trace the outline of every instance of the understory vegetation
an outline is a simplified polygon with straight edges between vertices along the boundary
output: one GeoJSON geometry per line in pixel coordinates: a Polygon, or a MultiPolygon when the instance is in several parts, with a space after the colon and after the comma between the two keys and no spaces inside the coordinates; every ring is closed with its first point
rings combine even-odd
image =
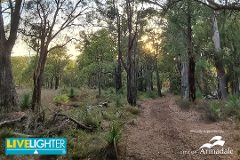
{"type": "MultiPolygon", "coordinates": [[[[89,158],[102,160],[107,159],[116,158],[121,151],[121,156],[124,156],[125,149],[124,148],[126,142],[123,141],[124,137],[121,133],[125,131],[124,124],[134,125],[133,121],[141,111],[141,107],[140,104],[136,106],[131,106],[127,103],[125,95],[126,90],[123,90],[117,93],[111,88],[104,91],[99,98],[97,90],[84,88],[80,89],[63,87],[62,89],[56,90],[43,90],[44,96],[40,112],[41,116],[38,120],[38,124],[32,119],[36,119],[36,115],[32,113],[30,108],[23,108],[26,115],[22,122],[15,122],[14,125],[5,125],[3,130],[1,125],[0,138],[0,146],[6,146],[5,145],[5,138],[14,137],[19,137],[14,134],[15,132],[24,134],[23,137],[27,135],[32,135],[44,137],[63,137],[67,138],[68,144],[67,143],[68,151],[67,156],[58,156],[58,159],[80,159],[89,158]],[[66,115],[85,125],[91,129],[91,130],[79,128],[75,123],[59,115],[53,113],[58,113],[66,115]],[[66,96],[72,94],[74,91],[74,97],[70,96],[66,96]],[[106,102],[106,105],[100,105],[106,102]]],[[[24,159],[24,156],[9,156],[5,157],[4,147],[0,150],[0,158],[2,159],[11,157],[13,159],[20,160],[19,159],[24,159]]],[[[29,95],[30,90],[25,89],[21,89],[18,94],[23,96],[23,103],[27,99],[25,95],[29,95]]],[[[145,99],[142,97],[147,97],[148,93],[143,93],[138,97],[141,99],[145,99]]],[[[14,115],[8,114],[9,118],[14,115]]],[[[5,118],[3,116],[0,120],[5,118]]]]}

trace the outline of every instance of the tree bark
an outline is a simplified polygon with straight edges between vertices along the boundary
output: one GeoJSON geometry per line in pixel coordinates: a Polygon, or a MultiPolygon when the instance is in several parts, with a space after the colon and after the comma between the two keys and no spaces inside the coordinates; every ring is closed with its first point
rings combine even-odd
{"type": "Polygon", "coordinates": [[[53,78],[52,76],[50,83],[50,89],[53,89],[53,78]]]}
{"type": "Polygon", "coordinates": [[[212,14],[210,18],[212,33],[212,40],[213,40],[216,53],[214,55],[215,66],[217,71],[217,76],[219,87],[220,95],[219,97],[223,99],[227,98],[228,96],[227,84],[225,72],[223,64],[223,58],[221,54],[219,54],[221,51],[220,42],[220,38],[218,28],[217,20],[214,14],[212,14]]]}
{"type": "Polygon", "coordinates": [[[193,54],[192,39],[191,17],[190,4],[191,4],[189,0],[188,2],[188,13],[187,17],[188,21],[188,35],[187,33],[188,39],[188,50],[189,66],[188,70],[189,72],[189,80],[188,78],[189,82],[189,100],[192,102],[194,102],[196,97],[195,94],[196,91],[195,86],[195,62],[193,54]]]}
{"type": "Polygon", "coordinates": [[[133,39],[132,36],[132,10],[131,6],[132,7],[129,0],[126,0],[127,4],[127,13],[128,21],[127,19],[128,25],[128,29],[129,33],[128,38],[128,63],[127,80],[127,99],[129,104],[132,105],[136,105],[137,94],[136,81],[135,71],[135,67],[134,62],[135,64],[135,60],[133,57],[133,45],[135,44],[134,42],[137,32],[136,30],[133,39]]]}
{"type": "Polygon", "coordinates": [[[20,9],[22,4],[22,0],[19,0],[15,2],[15,7],[12,1],[7,2],[11,5],[9,5],[11,11],[10,22],[10,32],[8,32],[9,38],[8,36],[8,40],[6,37],[4,25],[3,13],[2,8],[2,3],[0,3],[0,56],[0,111],[1,113],[6,112],[19,111],[20,109],[18,102],[18,99],[17,94],[15,88],[14,80],[12,75],[11,60],[11,53],[17,37],[17,32],[19,24],[20,16],[20,9]]]}
{"type": "Polygon", "coordinates": [[[15,88],[14,80],[12,75],[11,60],[11,53],[5,49],[2,49],[6,47],[3,47],[3,45],[0,49],[0,112],[3,113],[8,112],[19,111],[20,109],[18,102],[18,99],[17,94],[15,88]]]}
{"type": "Polygon", "coordinates": [[[120,18],[118,15],[117,20],[118,36],[118,53],[119,51],[118,56],[118,65],[117,69],[115,73],[116,73],[116,92],[122,88],[122,76],[121,61],[120,56],[122,55],[121,46],[121,39],[120,41],[121,37],[120,22],[120,18]]]}
{"type": "Polygon", "coordinates": [[[43,80],[44,67],[46,62],[48,50],[47,51],[48,46],[46,46],[41,49],[40,57],[39,59],[37,68],[36,73],[35,72],[33,77],[34,85],[34,89],[32,97],[32,110],[34,111],[36,107],[38,112],[40,111],[41,101],[41,91],[43,80]]]}
{"type": "Polygon", "coordinates": [[[157,62],[157,57],[156,60],[156,67],[155,65],[156,70],[157,84],[158,94],[161,98],[162,96],[161,90],[162,88],[162,83],[160,79],[159,74],[157,62]]]}
{"type": "Polygon", "coordinates": [[[57,76],[55,76],[55,90],[57,90],[59,86],[59,77],[57,76]]]}
{"type": "Polygon", "coordinates": [[[182,98],[186,98],[189,97],[189,81],[188,76],[189,78],[188,71],[188,64],[186,62],[182,62],[181,65],[181,90],[182,98]]]}

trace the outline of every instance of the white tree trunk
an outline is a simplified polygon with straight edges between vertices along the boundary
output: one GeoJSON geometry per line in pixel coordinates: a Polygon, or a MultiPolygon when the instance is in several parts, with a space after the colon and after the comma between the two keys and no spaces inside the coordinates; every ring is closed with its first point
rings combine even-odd
{"type": "Polygon", "coordinates": [[[218,27],[217,20],[214,14],[212,14],[210,18],[212,31],[212,39],[214,43],[214,45],[216,52],[214,56],[215,66],[217,70],[217,76],[219,87],[220,94],[220,98],[222,98],[224,99],[228,97],[227,84],[225,73],[225,72],[222,60],[222,55],[219,54],[221,50],[220,41],[220,37],[218,27]]]}

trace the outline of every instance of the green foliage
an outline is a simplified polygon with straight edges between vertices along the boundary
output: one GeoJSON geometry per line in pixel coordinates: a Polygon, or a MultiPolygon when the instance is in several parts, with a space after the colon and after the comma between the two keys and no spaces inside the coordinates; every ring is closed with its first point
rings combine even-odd
{"type": "Polygon", "coordinates": [[[157,97],[158,96],[155,92],[151,91],[150,90],[147,94],[148,99],[149,98],[153,98],[152,99],[157,97]]]}
{"type": "Polygon", "coordinates": [[[62,102],[67,103],[69,98],[66,94],[57,94],[53,100],[57,102],[62,102]]]}
{"type": "Polygon", "coordinates": [[[204,57],[203,57],[199,59],[199,60],[196,64],[196,76],[199,78],[196,78],[196,83],[199,88],[204,95],[212,94],[211,93],[211,92],[217,90],[216,79],[216,78],[213,71],[213,65],[207,61],[208,60],[204,57]]]}
{"type": "Polygon", "coordinates": [[[20,86],[24,86],[23,81],[25,77],[22,77],[22,74],[27,67],[29,62],[29,60],[30,58],[26,56],[22,57],[11,57],[12,72],[14,80],[16,85],[20,86]]]}
{"type": "Polygon", "coordinates": [[[227,107],[239,109],[240,111],[240,100],[238,96],[239,95],[233,94],[235,95],[230,95],[228,100],[225,102],[227,107]]]}
{"type": "Polygon", "coordinates": [[[196,92],[196,98],[202,98],[202,94],[198,89],[196,92]]]}
{"type": "Polygon", "coordinates": [[[119,89],[116,93],[119,95],[123,95],[124,93],[124,88],[120,88],[122,89],[119,89]]]}
{"type": "Polygon", "coordinates": [[[210,108],[215,115],[219,115],[218,114],[220,110],[217,103],[212,103],[210,106],[210,108]]]}
{"type": "Polygon", "coordinates": [[[67,96],[70,98],[76,97],[77,95],[74,90],[74,88],[71,88],[70,90],[70,94],[67,96]]]}
{"type": "Polygon", "coordinates": [[[97,86],[103,82],[107,84],[101,84],[101,86],[108,85],[112,85],[111,76],[112,75],[107,73],[111,73],[116,65],[116,51],[114,48],[115,46],[110,36],[108,31],[104,29],[103,29],[96,32],[90,36],[89,40],[89,44],[85,46],[83,51],[81,55],[78,58],[78,67],[79,71],[78,75],[79,83],[82,85],[86,85],[97,86]]]}
{"type": "Polygon", "coordinates": [[[120,99],[120,97],[118,95],[115,100],[115,106],[118,107],[122,106],[120,99]]]}
{"type": "Polygon", "coordinates": [[[14,135],[12,131],[7,128],[4,128],[0,130],[0,155],[3,154],[5,154],[4,150],[5,152],[5,138],[10,138],[14,137],[14,135]]]}
{"type": "Polygon", "coordinates": [[[120,125],[116,123],[113,123],[110,129],[109,135],[108,133],[105,137],[105,140],[108,142],[109,146],[115,147],[114,148],[117,154],[117,145],[121,137],[121,132],[120,125]]]}
{"type": "Polygon", "coordinates": [[[104,111],[106,112],[102,112],[102,115],[105,120],[110,121],[117,119],[116,118],[116,116],[111,112],[110,112],[104,111]]]}
{"type": "Polygon", "coordinates": [[[27,93],[28,94],[24,94],[24,96],[22,100],[20,105],[22,110],[30,109],[29,108],[31,103],[30,99],[30,95],[27,93]]]}
{"type": "Polygon", "coordinates": [[[174,93],[175,94],[179,94],[181,91],[181,77],[179,75],[175,74],[174,74],[170,76],[170,89],[169,87],[170,92],[174,93]]]}
{"type": "Polygon", "coordinates": [[[66,151],[68,151],[67,155],[59,159],[83,159],[88,158],[96,154],[96,153],[102,146],[102,140],[96,136],[98,134],[92,134],[84,132],[86,131],[75,129],[70,129],[62,136],[65,137],[68,139],[68,145],[67,143],[68,150],[66,151]]]}

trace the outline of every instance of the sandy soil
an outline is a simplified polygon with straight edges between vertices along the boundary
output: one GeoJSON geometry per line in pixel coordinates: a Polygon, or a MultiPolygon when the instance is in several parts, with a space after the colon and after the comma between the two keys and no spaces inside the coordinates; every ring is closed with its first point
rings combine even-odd
{"type": "MultiPolygon", "coordinates": [[[[240,150],[240,130],[234,129],[236,125],[221,121],[216,123],[206,124],[200,117],[199,113],[193,110],[185,111],[180,109],[175,103],[175,99],[173,95],[165,95],[167,96],[153,100],[149,100],[142,103],[143,111],[137,120],[137,125],[127,125],[126,154],[126,160],[174,160],[172,159],[181,160],[186,160],[190,159],[199,160],[226,160],[231,159],[236,160],[240,158],[237,155],[238,150],[240,150]],[[208,143],[210,139],[215,136],[221,136],[225,143],[223,147],[217,146],[212,147],[211,149],[233,149],[233,154],[218,155],[214,154],[204,154],[199,149],[203,144],[208,143]],[[203,133],[197,133],[190,130],[201,131],[203,133]],[[206,131],[212,132],[208,134],[206,131]]],[[[215,141],[210,142],[211,144],[215,141]]]]}

